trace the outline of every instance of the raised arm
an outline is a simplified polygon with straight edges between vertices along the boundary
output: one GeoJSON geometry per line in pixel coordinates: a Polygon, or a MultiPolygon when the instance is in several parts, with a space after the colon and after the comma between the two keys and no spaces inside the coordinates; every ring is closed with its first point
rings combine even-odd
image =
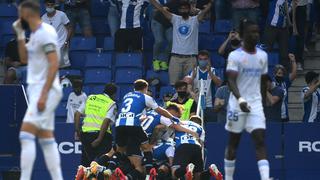
{"type": "Polygon", "coordinates": [[[290,72],[289,76],[290,81],[292,81],[296,79],[297,75],[297,67],[296,62],[295,55],[290,53],[288,56],[289,56],[289,59],[291,63],[291,68],[292,66],[291,70],[291,74],[290,72]]]}
{"type": "Polygon", "coordinates": [[[171,20],[172,16],[172,14],[168,11],[166,7],[164,7],[155,0],[150,0],[150,3],[157,9],[169,20],[171,20]]]}
{"type": "Polygon", "coordinates": [[[27,64],[27,58],[28,56],[26,47],[25,42],[25,32],[23,28],[22,27],[20,18],[13,23],[13,28],[15,31],[17,36],[18,50],[19,55],[20,59],[20,62],[23,64],[27,64]]]}
{"type": "Polygon", "coordinates": [[[212,6],[213,0],[210,0],[209,2],[202,11],[201,10],[198,16],[198,20],[201,21],[203,20],[205,16],[210,10],[212,6]]]}

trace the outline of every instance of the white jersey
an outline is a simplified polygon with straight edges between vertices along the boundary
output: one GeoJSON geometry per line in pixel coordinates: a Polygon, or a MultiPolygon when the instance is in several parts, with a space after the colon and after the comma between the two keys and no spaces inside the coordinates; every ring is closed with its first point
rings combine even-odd
{"type": "MultiPolygon", "coordinates": [[[[268,61],[266,52],[256,47],[256,53],[252,54],[244,51],[241,47],[236,50],[231,52],[228,59],[227,71],[233,71],[238,72],[237,82],[237,86],[239,90],[240,94],[248,103],[251,108],[251,113],[263,111],[261,91],[261,75],[268,73],[268,61]]],[[[234,95],[231,92],[228,107],[228,109],[234,111],[241,112],[238,102],[234,95]]]]}
{"type": "Polygon", "coordinates": [[[42,21],[53,26],[55,29],[58,35],[58,47],[60,48],[65,45],[64,44],[66,41],[68,33],[66,28],[65,26],[70,22],[67,16],[64,12],[57,10],[54,16],[52,17],[48,17],[47,13],[42,16],[42,21]]]}
{"type": "MultiPolygon", "coordinates": [[[[48,70],[49,68],[49,64],[46,53],[44,49],[45,46],[51,44],[55,46],[58,54],[57,58],[60,58],[60,50],[58,47],[58,37],[56,32],[54,28],[50,25],[45,23],[41,23],[36,31],[31,33],[29,41],[26,45],[28,55],[27,78],[27,83],[30,85],[44,85],[47,79],[48,70]]],[[[61,89],[59,81],[59,76],[58,71],[51,87],[54,88],[61,89]]]]}
{"type": "Polygon", "coordinates": [[[77,96],[74,92],[71,92],[69,95],[67,104],[66,108],[68,112],[67,115],[67,123],[74,123],[74,116],[75,112],[79,109],[82,104],[86,102],[87,97],[86,93],[82,92],[81,95],[77,96]]]}

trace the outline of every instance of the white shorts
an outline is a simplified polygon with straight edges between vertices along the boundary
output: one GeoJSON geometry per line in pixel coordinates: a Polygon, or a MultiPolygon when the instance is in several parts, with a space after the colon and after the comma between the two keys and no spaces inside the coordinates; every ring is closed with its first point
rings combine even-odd
{"type": "Polygon", "coordinates": [[[230,132],[237,133],[241,133],[244,129],[249,133],[257,129],[265,129],[266,127],[266,120],[263,111],[259,112],[252,113],[245,113],[241,112],[241,113],[229,111],[227,113],[227,121],[225,127],[226,130],[230,132]]]}
{"type": "Polygon", "coordinates": [[[37,106],[38,101],[40,97],[43,85],[29,85],[27,89],[29,104],[23,120],[23,122],[27,122],[33,124],[40,129],[47,130],[54,130],[54,124],[55,110],[59,103],[62,97],[62,93],[61,89],[53,88],[49,91],[48,98],[46,102],[45,110],[43,112],[39,112],[37,106]]]}

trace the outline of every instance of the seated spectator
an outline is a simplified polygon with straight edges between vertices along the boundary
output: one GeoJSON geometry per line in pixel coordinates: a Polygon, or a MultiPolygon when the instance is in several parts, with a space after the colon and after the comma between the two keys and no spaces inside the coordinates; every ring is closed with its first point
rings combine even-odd
{"type": "MultiPolygon", "coordinates": [[[[209,52],[205,50],[203,50],[199,52],[198,57],[198,63],[199,65],[195,68],[187,75],[185,79],[188,83],[192,85],[192,93],[196,95],[200,90],[201,86],[200,84],[200,80],[203,80],[205,99],[206,108],[204,111],[204,118],[206,122],[212,122],[216,121],[215,112],[214,114],[213,107],[213,97],[216,87],[219,87],[222,83],[219,77],[215,75],[215,69],[211,66],[209,52]]],[[[195,98],[198,97],[197,94],[195,98]]]]}
{"type": "Polygon", "coordinates": [[[290,66],[288,63],[288,51],[289,31],[289,27],[291,24],[289,14],[292,8],[291,9],[292,5],[294,8],[295,4],[296,3],[291,3],[290,1],[278,0],[271,0],[269,3],[269,11],[268,13],[266,25],[264,33],[264,38],[263,42],[267,47],[268,51],[272,51],[275,42],[279,45],[280,64],[286,67],[287,70],[290,66]]]}
{"type": "Polygon", "coordinates": [[[69,50],[68,48],[71,36],[71,29],[70,22],[68,18],[64,12],[55,9],[55,0],[45,0],[46,9],[46,13],[42,16],[43,23],[44,22],[51,25],[56,29],[58,36],[58,45],[60,49],[61,56],[60,63],[60,68],[63,68],[68,67],[72,64],[70,64],[69,56],[68,54],[69,50]]]}
{"type": "Polygon", "coordinates": [[[17,39],[15,38],[13,39],[7,43],[5,50],[5,54],[4,61],[7,71],[4,78],[4,84],[14,84],[19,83],[24,73],[26,73],[27,69],[26,68],[26,64],[22,64],[20,61],[18,50],[17,41],[17,39]]]}
{"type": "Polygon", "coordinates": [[[266,119],[266,121],[271,122],[281,122],[281,108],[284,95],[284,93],[283,89],[278,86],[274,86],[274,84],[272,84],[272,80],[270,76],[267,76],[267,84],[266,101],[264,105],[264,112],[266,119]]]}
{"type": "Polygon", "coordinates": [[[302,93],[302,97],[303,105],[304,109],[303,122],[320,122],[320,88],[319,90],[320,83],[319,78],[319,74],[312,71],[309,71],[305,76],[305,80],[307,84],[307,86],[303,88],[302,93]]]}
{"type": "Polygon", "coordinates": [[[67,114],[67,118],[66,122],[69,123],[74,123],[74,115],[77,110],[81,105],[81,104],[86,102],[87,97],[86,93],[82,91],[83,84],[82,80],[78,79],[75,79],[72,84],[73,92],[70,93],[68,99],[67,105],[66,108],[68,112],[67,114]]]}
{"type": "Polygon", "coordinates": [[[154,0],[149,0],[160,12],[162,12],[167,19],[170,20],[173,26],[173,40],[169,70],[170,84],[172,85],[179,80],[183,78],[192,70],[196,63],[196,56],[198,53],[198,41],[199,21],[203,20],[206,14],[211,8],[212,3],[210,0],[205,9],[195,16],[190,16],[191,8],[191,4],[187,1],[180,1],[179,8],[179,15],[174,14],[170,12],[160,4],[154,0]]]}
{"type": "Polygon", "coordinates": [[[259,9],[260,4],[259,0],[231,0],[232,10],[232,14],[233,24],[236,29],[240,28],[239,27],[240,21],[242,19],[247,19],[256,23],[258,23],[259,22],[260,8],[259,9]]]}
{"type": "Polygon", "coordinates": [[[171,100],[166,103],[166,107],[167,106],[172,103],[174,103],[180,106],[183,112],[180,119],[183,120],[189,120],[189,119],[192,115],[196,115],[197,108],[197,104],[194,99],[193,100],[187,90],[188,86],[187,82],[181,81],[179,81],[175,83],[175,89],[177,93],[171,100]]]}
{"type": "Polygon", "coordinates": [[[222,56],[227,60],[228,57],[230,52],[234,51],[234,50],[239,48],[240,46],[241,48],[241,40],[238,32],[234,30],[233,30],[229,33],[228,37],[220,47],[219,46],[218,53],[222,56]]]}
{"type": "Polygon", "coordinates": [[[142,47],[142,38],[143,34],[142,27],[143,22],[142,21],[144,16],[143,15],[145,11],[145,10],[149,3],[148,0],[142,0],[138,1],[132,0],[123,0],[122,3],[122,11],[120,25],[120,29],[116,32],[115,37],[115,48],[117,52],[140,51],[141,51],[142,47]]]}
{"type": "Polygon", "coordinates": [[[287,122],[289,121],[288,106],[288,90],[291,86],[292,82],[296,79],[297,75],[297,69],[296,64],[295,57],[293,54],[289,54],[288,56],[291,62],[291,68],[292,66],[291,73],[287,73],[285,67],[281,65],[276,65],[274,71],[274,76],[275,78],[274,83],[275,85],[280,87],[284,92],[284,95],[281,108],[281,115],[282,121],[287,122]]]}
{"type": "Polygon", "coordinates": [[[92,35],[92,31],[90,17],[89,11],[88,9],[90,0],[81,0],[77,1],[69,0],[61,0],[59,1],[64,2],[64,8],[67,15],[70,21],[70,22],[72,29],[72,33],[74,33],[76,28],[76,24],[79,23],[79,24],[84,36],[87,37],[91,37],[92,35]]]}
{"type": "Polygon", "coordinates": [[[216,113],[217,111],[217,122],[221,123],[222,122],[226,122],[227,110],[228,101],[229,101],[230,92],[229,88],[227,84],[227,80],[225,80],[224,85],[218,88],[215,95],[214,110],[216,113]]]}

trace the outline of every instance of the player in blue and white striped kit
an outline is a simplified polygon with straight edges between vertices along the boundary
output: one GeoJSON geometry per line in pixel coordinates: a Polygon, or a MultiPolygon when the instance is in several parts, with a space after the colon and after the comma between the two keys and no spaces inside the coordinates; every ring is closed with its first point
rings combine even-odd
{"type": "Polygon", "coordinates": [[[198,179],[210,179],[210,175],[214,177],[218,180],[222,180],[222,175],[214,164],[209,165],[209,170],[204,171],[204,164],[202,156],[202,148],[204,143],[205,137],[205,132],[201,125],[201,118],[197,116],[192,116],[189,121],[183,121],[181,124],[182,126],[195,132],[199,135],[199,139],[196,138],[187,133],[181,132],[175,132],[175,138],[176,146],[175,155],[172,168],[172,176],[176,178],[181,178],[185,175],[186,180],[192,180],[193,178],[198,179]]]}
{"type": "Polygon", "coordinates": [[[144,170],[141,163],[141,154],[140,145],[144,155],[143,163],[146,167],[146,171],[149,172],[152,166],[152,151],[151,147],[148,142],[148,138],[141,126],[140,116],[144,113],[146,108],[150,108],[154,110],[163,116],[168,118],[173,121],[179,121],[179,119],[175,117],[166,110],[160,107],[156,103],[153,98],[147,95],[148,84],[145,80],[139,79],[134,82],[134,91],[129,93],[124,96],[122,104],[120,110],[118,119],[116,121],[116,138],[117,152],[114,157],[120,156],[126,152],[130,161],[135,168],[132,172],[129,173],[133,179],[138,179],[143,178],[143,174],[144,170]]]}

